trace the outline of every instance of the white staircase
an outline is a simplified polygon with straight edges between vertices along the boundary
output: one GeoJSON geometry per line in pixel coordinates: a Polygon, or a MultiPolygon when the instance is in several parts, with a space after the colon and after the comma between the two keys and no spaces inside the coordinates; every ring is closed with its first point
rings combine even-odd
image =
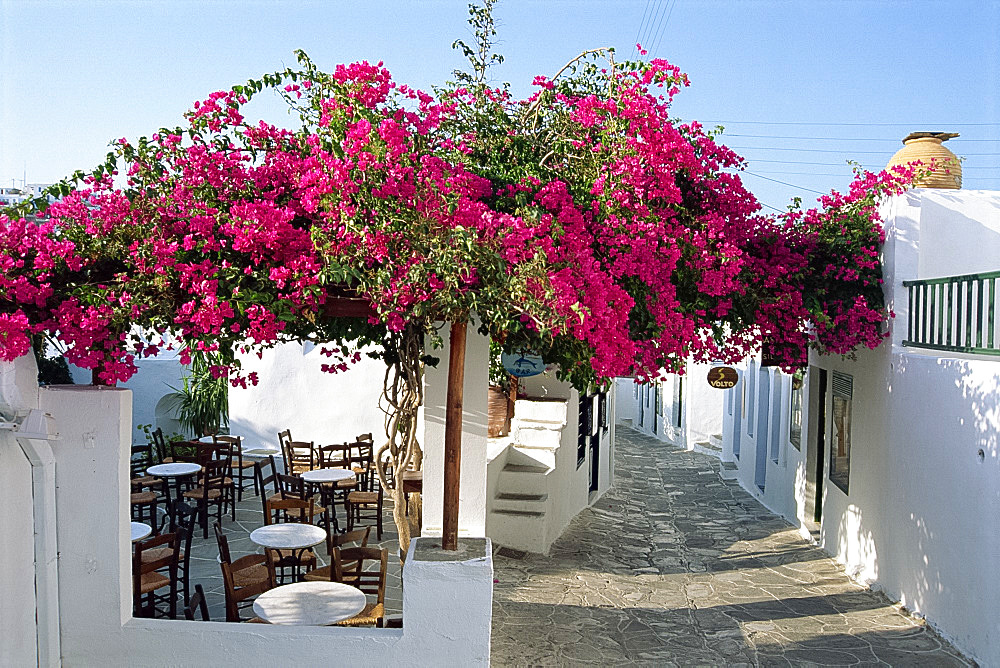
{"type": "Polygon", "coordinates": [[[538,400],[516,400],[510,431],[511,444],[490,505],[488,516],[488,534],[494,543],[507,547],[538,553],[546,553],[551,543],[548,518],[550,503],[550,476],[555,469],[556,461],[555,453],[561,445],[562,432],[567,424],[567,406],[565,401],[538,400]]]}

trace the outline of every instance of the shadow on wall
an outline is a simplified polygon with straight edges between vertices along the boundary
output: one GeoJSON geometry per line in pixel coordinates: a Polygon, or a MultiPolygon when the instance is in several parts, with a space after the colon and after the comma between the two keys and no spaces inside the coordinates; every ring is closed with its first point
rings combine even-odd
{"type": "Polygon", "coordinates": [[[176,418],[176,399],[171,395],[165,395],[159,399],[155,406],[154,414],[155,418],[154,429],[158,428],[162,429],[163,434],[168,437],[174,434],[184,434],[186,439],[189,437],[188,433],[176,418]]]}
{"type": "Polygon", "coordinates": [[[838,546],[835,554],[842,555],[850,555],[848,562],[845,566],[845,570],[848,576],[863,583],[870,584],[876,581],[879,575],[878,558],[878,552],[874,535],[872,531],[866,527],[861,509],[852,503],[847,508],[840,518],[838,530],[838,546]]]}
{"type": "Polygon", "coordinates": [[[894,530],[909,571],[900,574],[902,604],[925,615],[974,653],[989,661],[1000,656],[1000,641],[996,637],[995,606],[1000,597],[1000,582],[993,576],[1000,547],[1000,538],[995,529],[1000,512],[1000,360],[941,358],[918,355],[895,355],[895,395],[893,406],[899,408],[893,429],[896,448],[907,448],[893,460],[895,477],[893,494],[903,494],[897,515],[906,522],[894,530]]]}

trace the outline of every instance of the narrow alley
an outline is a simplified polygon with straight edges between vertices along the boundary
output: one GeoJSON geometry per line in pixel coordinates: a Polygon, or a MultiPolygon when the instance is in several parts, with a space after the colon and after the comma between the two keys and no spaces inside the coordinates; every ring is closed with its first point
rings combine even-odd
{"type": "Polygon", "coordinates": [[[495,563],[492,661],[494,666],[635,665],[821,665],[974,666],[921,621],[909,615],[882,595],[853,583],[832,559],[800,537],[795,529],[765,509],[735,483],[720,480],[716,458],[677,449],[621,425],[617,428],[614,488],[592,508],[577,516],[546,557],[498,548],[495,563]]]}

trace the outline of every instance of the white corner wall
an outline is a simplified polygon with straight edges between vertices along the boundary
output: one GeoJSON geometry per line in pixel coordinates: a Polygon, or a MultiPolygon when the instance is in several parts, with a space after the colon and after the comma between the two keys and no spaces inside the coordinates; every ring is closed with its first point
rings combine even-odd
{"type": "MultiPolygon", "coordinates": [[[[471,322],[467,329],[464,375],[463,418],[459,504],[459,535],[477,537],[486,536],[487,439],[489,368],[489,338],[479,334],[471,322]]],[[[443,501],[444,434],[449,360],[450,326],[442,332],[443,344],[442,349],[429,349],[426,353],[440,359],[436,367],[426,366],[424,404],[422,414],[424,428],[421,443],[424,452],[423,519],[422,536],[440,536],[442,529],[443,501]]]]}
{"type": "Polygon", "coordinates": [[[243,443],[247,448],[278,447],[277,433],[289,428],[295,440],[314,441],[317,445],[353,441],[359,434],[371,432],[377,442],[385,437],[385,416],[379,407],[386,366],[382,361],[369,358],[363,353],[360,361],[345,371],[334,374],[323,372],[320,367],[331,360],[321,354],[320,347],[311,344],[285,343],[264,352],[262,358],[252,355],[239,356],[244,373],[257,372],[259,380],[258,385],[245,388],[231,388],[229,394],[230,432],[243,437],[243,443]]]}
{"type": "MultiPolygon", "coordinates": [[[[10,429],[0,428],[0,505],[4,510],[0,515],[0,534],[3,538],[4,566],[0,573],[0,666],[37,666],[39,658],[36,631],[35,561],[32,474],[30,462],[10,429]]],[[[25,356],[14,362],[0,361],[0,408],[9,414],[14,409],[37,408],[37,370],[32,356],[25,356]]]]}
{"type": "MultiPolygon", "coordinates": [[[[56,499],[60,553],[58,566],[62,664],[66,666],[118,665],[141,666],[184,665],[257,665],[265,661],[291,665],[400,665],[488,666],[492,588],[492,563],[488,542],[484,554],[467,556],[453,561],[429,561],[407,570],[403,604],[405,629],[358,629],[327,627],[302,627],[131,619],[129,512],[127,500],[131,392],[120,388],[68,386],[42,389],[39,406],[55,417],[63,439],[55,445],[57,494],[56,499]]],[[[0,591],[0,607],[10,600],[11,590],[0,591]]]]}

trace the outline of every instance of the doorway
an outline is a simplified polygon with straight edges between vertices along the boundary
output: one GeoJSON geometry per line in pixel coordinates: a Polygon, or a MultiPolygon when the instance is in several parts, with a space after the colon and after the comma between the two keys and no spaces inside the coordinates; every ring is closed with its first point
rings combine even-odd
{"type": "Polygon", "coordinates": [[[827,395],[828,371],[820,368],[811,367],[808,376],[808,429],[806,459],[806,478],[805,519],[808,524],[814,523],[809,527],[811,531],[817,531],[822,517],[822,506],[826,441],[827,395]]]}

